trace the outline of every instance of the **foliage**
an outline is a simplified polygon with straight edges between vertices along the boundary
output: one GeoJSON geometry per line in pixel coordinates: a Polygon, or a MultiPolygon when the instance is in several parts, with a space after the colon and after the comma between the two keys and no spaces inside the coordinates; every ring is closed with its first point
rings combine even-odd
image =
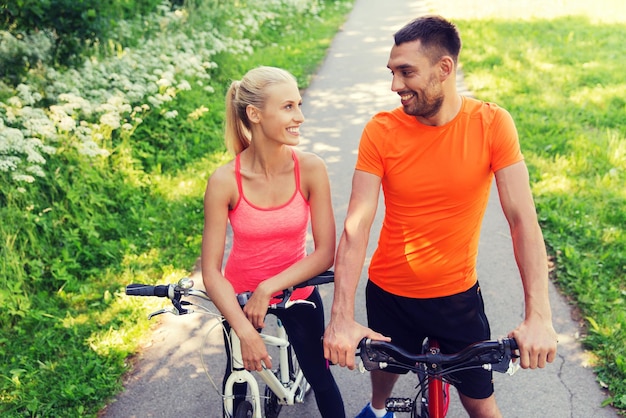
{"type": "Polygon", "coordinates": [[[93,416],[121,387],[121,376],[129,368],[129,357],[139,349],[147,327],[145,315],[147,301],[136,301],[120,296],[124,285],[133,282],[172,282],[185,275],[198,258],[202,229],[202,197],[209,173],[227,157],[222,144],[223,97],[230,80],[253,66],[264,64],[281,66],[298,75],[304,88],[351,5],[351,1],[285,0],[249,0],[236,2],[204,1],[176,11],[164,8],[137,21],[119,21],[114,48],[103,54],[102,46],[92,45],[83,65],[67,68],[41,66],[29,70],[21,85],[0,84],[0,307],[0,415],[10,417],[33,416],[93,416]]]}
{"type": "MultiPolygon", "coordinates": [[[[44,60],[44,56],[28,54],[28,50],[22,51],[24,55],[19,53],[11,56],[15,64],[22,64],[12,68],[15,75],[21,75],[26,70],[40,63],[47,64],[55,63],[65,65],[78,62],[81,53],[86,47],[99,43],[106,43],[118,20],[131,19],[135,15],[142,15],[152,13],[162,0],[121,0],[106,2],[95,0],[0,0],[0,29],[14,36],[17,41],[42,33],[51,43],[50,56],[52,62],[44,60]]],[[[0,75],[8,77],[9,73],[0,75]]]]}
{"type": "Polygon", "coordinates": [[[466,81],[478,97],[500,103],[509,109],[516,121],[526,159],[530,167],[536,202],[546,241],[556,260],[556,284],[574,300],[586,318],[588,332],[583,342],[597,357],[596,370],[600,381],[613,395],[608,401],[622,410],[626,410],[626,189],[626,128],[623,121],[626,110],[626,56],[620,52],[626,32],[624,24],[592,24],[588,19],[569,17],[550,20],[515,21],[479,20],[458,22],[466,45],[461,61],[467,74],[466,81]]]}

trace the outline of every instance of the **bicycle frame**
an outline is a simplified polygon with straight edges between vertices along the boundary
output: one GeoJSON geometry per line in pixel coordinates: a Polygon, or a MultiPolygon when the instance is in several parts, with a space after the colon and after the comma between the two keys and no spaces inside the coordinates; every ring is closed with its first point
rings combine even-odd
{"type": "MultiPolygon", "coordinates": [[[[279,351],[279,368],[280,376],[278,377],[270,370],[265,368],[261,371],[256,372],[265,383],[284,405],[292,405],[297,402],[303,402],[305,392],[297,393],[303,378],[303,373],[299,369],[292,383],[289,375],[288,341],[286,331],[278,319],[277,335],[260,334],[266,345],[277,347],[279,351]],[[287,387],[291,383],[291,387],[287,387]]],[[[231,416],[234,414],[234,399],[233,388],[235,383],[247,383],[250,391],[250,396],[254,405],[254,418],[261,418],[261,398],[258,383],[251,372],[243,368],[240,340],[232,329],[229,334],[231,345],[231,357],[233,370],[226,382],[223,396],[225,412],[231,416]]]]}
{"type": "MultiPolygon", "coordinates": [[[[444,384],[442,378],[431,378],[429,375],[428,388],[428,400],[429,418],[444,418],[447,412],[444,396],[443,389],[444,384]]],[[[437,341],[429,341],[429,348],[432,352],[434,350],[439,351],[439,345],[437,341]]]]}
{"type": "MultiPolygon", "coordinates": [[[[417,398],[413,401],[407,398],[388,398],[385,406],[390,410],[400,412],[410,412],[413,414],[419,410],[419,417],[436,418],[444,418],[447,414],[449,403],[449,389],[450,383],[443,380],[439,373],[440,369],[437,368],[433,369],[425,367],[416,371],[419,384],[415,387],[420,388],[418,394],[422,394],[420,403],[417,402],[417,398]]],[[[433,356],[440,356],[440,349],[439,344],[436,340],[430,339],[426,339],[422,347],[422,353],[428,353],[433,356]]]]}

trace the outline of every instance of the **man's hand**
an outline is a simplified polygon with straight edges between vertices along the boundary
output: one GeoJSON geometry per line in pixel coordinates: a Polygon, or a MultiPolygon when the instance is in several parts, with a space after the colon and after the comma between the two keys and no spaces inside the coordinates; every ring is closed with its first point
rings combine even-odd
{"type": "Polygon", "coordinates": [[[546,363],[552,363],[556,357],[557,345],[557,334],[550,321],[530,320],[527,319],[508,335],[513,338],[517,341],[520,353],[520,366],[525,369],[545,368],[546,363]]]}
{"type": "Polygon", "coordinates": [[[353,320],[343,319],[331,319],[324,335],[324,355],[327,360],[342,367],[347,367],[351,370],[355,370],[355,361],[356,349],[362,338],[366,337],[375,340],[390,341],[391,339],[360,324],[353,320]]]}

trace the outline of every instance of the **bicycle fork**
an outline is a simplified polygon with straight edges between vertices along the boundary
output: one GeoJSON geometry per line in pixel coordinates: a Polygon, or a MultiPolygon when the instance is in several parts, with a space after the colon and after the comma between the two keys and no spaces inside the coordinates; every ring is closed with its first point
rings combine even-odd
{"type": "MultiPolygon", "coordinates": [[[[263,367],[263,371],[257,371],[261,378],[278,398],[281,404],[288,405],[302,402],[306,393],[298,390],[303,378],[302,371],[294,376],[295,380],[290,385],[292,377],[290,373],[288,350],[289,342],[283,324],[278,319],[277,336],[260,334],[266,345],[278,347],[279,353],[279,372],[277,377],[272,370],[263,367]]],[[[247,383],[250,393],[250,397],[254,410],[253,418],[262,418],[261,412],[262,408],[258,382],[252,374],[243,367],[243,363],[240,340],[232,328],[230,333],[232,364],[232,371],[226,382],[223,395],[225,411],[232,417],[234,413],[234,394],[233,389],[236,383],[247,383]]]]}
{"type": "Polygon", "coordinates": [[[262,418],[261,413],[261,409],[260,394],[258,384],[253,375],[243,367],[243,363],[241,349],[241,344],[239,339],[235,332],[231,329],[230,331],[232,370],[230,375],[226,381],[223,395],[224,403],[224,408],[228,416],[234,416],[234,400],[235,396],[233,391],[235,384],[242,383],[246,383],[250,393],[250,397],[254,407],[254,418],[262,418]]]}

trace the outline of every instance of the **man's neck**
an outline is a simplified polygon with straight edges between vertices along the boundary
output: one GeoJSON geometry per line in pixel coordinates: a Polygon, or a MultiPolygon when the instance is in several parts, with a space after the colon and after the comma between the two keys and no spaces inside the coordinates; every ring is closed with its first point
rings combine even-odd
{"type": "Polygon", "coordinates": [[[455,91],[454,93],[447,96],[443,103],[439,112],[430,118],[426,118],[417,116],[416,119],[422,124],[430,126],[442,126],[450,122],[457,116],[461,109],[463,101],[462,97],[455,91]]]}

